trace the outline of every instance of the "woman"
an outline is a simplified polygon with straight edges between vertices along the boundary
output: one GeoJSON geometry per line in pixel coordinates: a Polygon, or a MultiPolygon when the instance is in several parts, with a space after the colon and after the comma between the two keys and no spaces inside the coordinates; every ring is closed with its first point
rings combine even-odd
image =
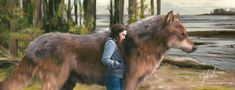
{"type": "Polygon", "coordinates": [[[122,90],[122,80],[124,76],[124,66],[125,68],[123,54],[121,51],[121,47],[120,49],[119,47],[122,43],[125,38],[125,37],[127,33],[127,27],[125,25],[121,24],[116,24],[111,27],[111,32],[109,38],[107,38],[107,39],[104,46],[104,50],[102,58],[102,63],[106,66],[107,70],[106,72],[105,83],[107,90],[122,90]]]}

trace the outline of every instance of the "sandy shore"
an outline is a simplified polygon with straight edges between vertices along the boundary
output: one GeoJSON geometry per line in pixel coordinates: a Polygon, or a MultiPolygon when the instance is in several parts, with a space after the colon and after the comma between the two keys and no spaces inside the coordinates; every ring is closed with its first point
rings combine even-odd
{"type": "MultiPolygon", "coordinates": [[[[150,76],[146,78],[143,82],[138,85],[138,90],[235,90],[235,73],[230,72],[228,71],[224,71],[209,65],[203,64],[195,60],[190,58],[176,57],[167,56],[164,60],[164,61],[158,69],[150,76]]],[[[80,84],[78,83],[74,89],[75,90],[105,90],[105,87],[96,85],[88,85],[80,84]]],[[[40,90],[41,88],[40,81],[37,80],[39,79],[33,79],[33,80],[25,90],[40,90]]],[[[10,72],[5,69],[1,68],[0,71],[0,81],[2,81],[9,73],[10,72]]],[[[14,67],[9,67],[10,71],[14,69],[14,67]]]]}

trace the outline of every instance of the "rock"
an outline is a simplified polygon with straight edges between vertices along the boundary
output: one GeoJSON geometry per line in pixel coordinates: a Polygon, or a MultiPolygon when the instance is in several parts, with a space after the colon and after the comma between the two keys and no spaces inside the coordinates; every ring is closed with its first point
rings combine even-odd
{"type": "Polygon", "coordinates": [[[235,44],[231,45],[224,45],[228,48],[235,48],[235,44]]]}
{"type": "Polygon", "coordinates": [[[179,67],[191,68],[202,69],[214,69],[214,66],[203,63],[201,63],[194,59],[190,58],[177,57],[169,56],[165,56],[164,61],[163,59],[163,63],[167,63],[173,65],[175,65],[179,67]]]}

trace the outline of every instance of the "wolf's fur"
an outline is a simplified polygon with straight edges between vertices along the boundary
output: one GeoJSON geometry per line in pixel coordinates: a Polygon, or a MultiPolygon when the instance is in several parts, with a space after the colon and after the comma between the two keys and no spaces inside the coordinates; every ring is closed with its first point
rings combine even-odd
{"type": "MultiPolygon", "coordinates": [[[[105,32],[106,33],[97,33],[83,36],[70,34],[60,33],[48,33],[41,36],[31,42],[26,51],[26,53],[22,61],[11,74],[2,83],[0,89],[3,90],[21,90],[29,81],[33,76],[37,76],[41,78],[43,90],[72,90],[77,82],[89,84],[94,84],[92,83],[103,85],[104,81],[105,68],[101,61],[102,52],[103,48],[103,44],[109,33],[105,32]]],[[[137,83],[143,80],[146,76],[151,74],[160,64],[166,51],[171,48],[177,48],[182,50],[186,52],[192,52],[196,49],[193,43],[189,40],[186,32],[184,28],[180,23],[177,15],[173,15],[172,11],[165,16],[152,16],[139,21],[128,26],[129,30],[127,35],[126,40],[123,45],[125,53],[126,70],[124,84],[125,82],[124,89],[127,90],[135,90],[137,83]]]]}

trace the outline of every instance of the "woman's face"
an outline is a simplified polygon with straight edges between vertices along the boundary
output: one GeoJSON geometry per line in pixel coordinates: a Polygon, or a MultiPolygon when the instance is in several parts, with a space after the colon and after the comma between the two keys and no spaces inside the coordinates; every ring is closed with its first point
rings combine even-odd
{"type": "Polygon", "coordinates": [[[126,29],[125,31],[124,29],[123,31],[119,33],[119,43],[122,43],[125,38],[125,37],[127,33],[126,29]]]}

